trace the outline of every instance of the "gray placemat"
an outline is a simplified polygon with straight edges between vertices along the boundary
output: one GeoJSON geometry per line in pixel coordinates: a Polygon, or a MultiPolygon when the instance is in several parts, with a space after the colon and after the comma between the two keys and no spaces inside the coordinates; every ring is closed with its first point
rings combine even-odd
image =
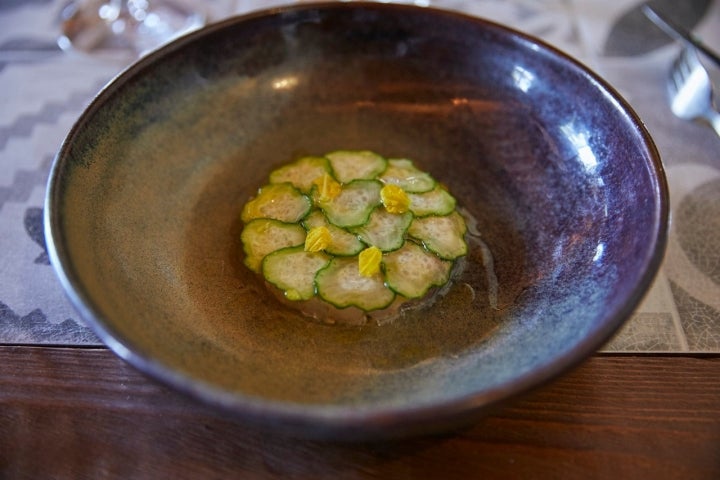
{"type": "MultiPolygon", "coordinates": [[[[711,130],[672,117],[664,93],[668,66],[679,48],[642,17],[636,0],[608,2],[600,0],[475,0],[471,1],[437,0],[416,2],[486,17],[539,37],[584,62],[608,80],[634,106],[655,139],[666,166],[671,193],[673,219],[665,263],[647,297],[626,325],[603,350],[609,352],[720,352],[720,141],[711,130]]],[[[49,0],[36,0],[29,2],[0,2],[0,233],[0,344],[51,344],[94,345],[100,343],[69,304],[48,261],[43,235],[42,214],[46,180],[53,156],[77,117],[101,87],[132,60],[122,56],[66,54],[54,46],[58,28],[56,17],[62,3],[49,0]]],[[[720,46],[720,8],[717,1],[697,0],[686,2],[653,2],[667,9],[677,8],[676,18],[702,35],[710,45],[720,46]]],[[[252,0],[234,2],[234,12],[239,13],[271,4],[252,0]]]]}

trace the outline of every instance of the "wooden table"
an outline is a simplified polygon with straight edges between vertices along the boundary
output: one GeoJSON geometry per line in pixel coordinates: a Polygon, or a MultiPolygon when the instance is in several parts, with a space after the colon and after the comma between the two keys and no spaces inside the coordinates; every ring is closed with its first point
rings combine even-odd
{"type": "Polygon", "coordinates": [[[720,355],[692,356],[652,356],[596,355],[579,368],[554,383],[532,393],[462,431],[439,436],[379,444],[335,444],[281,437],[271,431],[258,431],[150,381],[104,348],[5,346],[0,349],[0,478],[96,479],[101,478],[261,478],[501,478],[720,479],[720,355]]]}

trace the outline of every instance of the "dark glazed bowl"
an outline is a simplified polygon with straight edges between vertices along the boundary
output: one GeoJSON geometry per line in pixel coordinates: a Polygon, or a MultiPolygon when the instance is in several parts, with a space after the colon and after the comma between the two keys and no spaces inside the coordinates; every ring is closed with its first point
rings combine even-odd
{"type": "Polygon", "coordinates": [[[379,439],[439,431],[471,421],[508,398],[542,384],[573,367],[597,350],[632,313],[657,271],[664,251],[668,210],[666,183],[657,151],[639,119],[611,87],[581,65],[539,41],[493,23],[439,10],[353,2],[291,7],[228,20],[181,39],[137,62],[102,91],[68,134],[51,172],[46,207],[46,230],[53,264],[74,305],[103,341],[124,360],[161,381],[251,422],[294,434],[333,439],[379,439]],[[342,148],[373,150],[390,157],[407,157],[445,183],[475,220],[491,256],[478,247],[470,250],[467,268],[447,295],[430,307],[385,326],[344,327],[317,324],[280,305],[257,277],[243,266],[239,239],[241,207],[274,168],[304,154],[319,154],[342,148]]]}

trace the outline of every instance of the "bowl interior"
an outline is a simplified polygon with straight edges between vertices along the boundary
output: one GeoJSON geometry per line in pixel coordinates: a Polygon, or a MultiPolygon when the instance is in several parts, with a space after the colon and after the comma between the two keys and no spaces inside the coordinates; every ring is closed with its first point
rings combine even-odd
{"type": "Polygon", "coordinates": [[[639,300],[658,265],[665,223],[665,193],[657,155],[640,123],[608,87],[577,64],[543,44],[484,21],[427,9],[381,5],[338,4],[253,15],[207,28],[140,61],[103,91],[72,130],[55,164],[48,200],[49,231],[55,263],[74,302],[104,340],[137,366],[199,396],[243,409],[325,420],[382,411],[405,412],[470,401],[475,408],[544,380],[592,353],[619,326],[639,300]],[[304,154],[320,154],[340,148],[373,150],[389,157],[408,157],[445,184],[475,220],[487,250],[471,248],[466,269],[449,293],[430,307],[385,326],[345,327],[316,324],[278,303],[256,275],[242,265],[240,209],[274,168],[304,154]]]}

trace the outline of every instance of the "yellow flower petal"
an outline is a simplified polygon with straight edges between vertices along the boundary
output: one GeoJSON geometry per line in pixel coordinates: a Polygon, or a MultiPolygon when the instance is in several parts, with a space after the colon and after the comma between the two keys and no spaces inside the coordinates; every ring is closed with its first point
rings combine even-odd
{"type": "Polygon", "coordinates": [[[332,239],[329,229],[325,226],[320,226],[311,229],[307,233],[304,246],[304,250],[310,252],[318,252],[323,250],[329,246],[332,239]]]}
{"type": "Polygon", "coordinates": [[[358,259],[358,264],[359,272],[362,276],[371,277],[379,273],[382,256],[381,250],[375,246],[371,246],[360,252],[358,259]]]}
{"type": "Polygon", "coordinates": [[[402,214],[408,211],[410,204],[410,199],[404,190],[399,186],[392,184],[387,184],[381,190],[381,200],[387,211],[394,214],[402,214]]]}
{"type": "Polygon", "coordinates": [[[335,198],[340,194],[341,186],[332,176],[327,173],[325,173],[313,181],[313,184],[318,187],[318,199],[322,202],[328,202],[335,198]]]}

